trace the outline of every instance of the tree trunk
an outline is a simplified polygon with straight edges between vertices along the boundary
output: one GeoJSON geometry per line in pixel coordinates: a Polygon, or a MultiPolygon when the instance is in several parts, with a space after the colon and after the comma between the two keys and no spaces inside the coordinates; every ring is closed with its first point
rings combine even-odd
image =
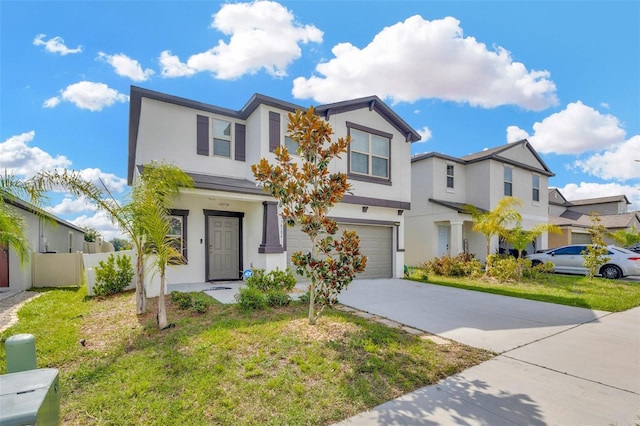
{"type": "Polygon", "coordinates": [[[158,325],[160,329],[165,329],[168,325],[166,313],[165,300],[164,295],[165,297],[165,275],[164,270],[160,276],[160,290],[158,298],[158,325]]]}
{"type": "MultiPolygon", "coordinates": [[[[309,323],[311,325],[315,325],[317,320],[317,316],[315,310],[316,283],[316,276],[314,275],[315,271],[312,271],[312,276],[311,283],[309,287],[309,323]]],[[[317,241],[317,236],[312,238],[311,237],[312,247],[311,255],[312,259],[316,259],[317,253],[316,243],[317,241]]]]}
{"type": "Polygon", "coordinates": [[[137,257],[137,264],[136,293],[136,307],[138,316],[146,312],[146,293],[144,281],[144,262],[143,256],[139,253],[137,257]]]}

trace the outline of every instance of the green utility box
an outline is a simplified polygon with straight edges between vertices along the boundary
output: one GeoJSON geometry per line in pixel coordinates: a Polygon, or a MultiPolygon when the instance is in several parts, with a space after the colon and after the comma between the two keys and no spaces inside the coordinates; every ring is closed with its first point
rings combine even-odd
{"type": "Polygon", "coordinates": [[[7,373],[13,373],[23,371],[37,369],[35,338],[32,334],[18,334],[8,338],[5,343],[6,357],[7,373]]]}
{"type": "Polygon", "coordinates": [[[0,375],[0,425],[5,426],[42,425],[58,425],[60,413],[58,369],[44,368],[0,375]]]}

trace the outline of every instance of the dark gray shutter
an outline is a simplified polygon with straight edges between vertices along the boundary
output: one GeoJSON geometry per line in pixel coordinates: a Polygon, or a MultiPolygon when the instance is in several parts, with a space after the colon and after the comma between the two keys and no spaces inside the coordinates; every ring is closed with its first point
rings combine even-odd
{"type": "Polygon", "coordinates": [[[235,125],[235,161],[245,161],[246,153],[246,125],[237,123],[235,125]]]}
{"type": "Polygon", "coordinates": [[[273,112],[269,112],[269,149],[272,153],[280,144],[280,114],[273,112]]]}
{"type": "Polygon", "coordinates": [[[202,155],[209,156],[209,118],[206,116],[197,115],[197,154],[202,155]]]}

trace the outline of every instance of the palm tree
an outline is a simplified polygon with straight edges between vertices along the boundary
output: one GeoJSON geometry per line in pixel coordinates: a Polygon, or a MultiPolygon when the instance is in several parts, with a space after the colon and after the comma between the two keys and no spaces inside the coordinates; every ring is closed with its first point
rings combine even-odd
{"type": "Polygon", "coordinates": [[[176,166],[163,164],[152,163],[145,166],[138,180],[134,186],[132,200],[128,208],[133,218],[132,223],[138,231],[138,242],[142,245],[146,252],[154,255],[154,266],[160,276],[160,290],[158,298],[158,325],[161,330],[168,327],[164,297],[166,292],[166,269],[169,264],[180,262],[183,258],[181,252],[176,249],[174,239],[169,236],[171,228],[171,217],[170,210],[173,199],[178,193],[180,188],[192,187],[192,181],[190,177],[176,166]]]}
{"type": "Polygon", "coordinates": [[[34,207],[35,214],[45,217],[44,212],[39,208],[45,198],[45,190],[35,181],[29,181],[21,180],[10,174],[5,169],[5,173],[0,178],[0,247],[8,247],[13,249],[17,253],[21,266],[24,266],[30,258],[31,250],[28,240],[25,234],[25,219],[8,206],[8,203],[20,200],[27,201],[34,207]]]}
{"type": "Polygon", "coordinates": [[[526,248],[529,243],[536,240],[539,236],[545,232],[561,233],[561,229],[557,226],[552,224],[538,224],[527,230],[522,229],[520,222],[514,228],[506,230],[506,232],[501,233],[501,237],[512,246],[518,252],[518,272],[520,277],[522,277],[522,253],[526,248]]]}
{"type": "Polygon", "coordinates": [[[521,221],[521,214],[514,208],[523,204],[518,198],[508,196],[499,200],[495,208],[489,211],[482,211],[471,205],[466,205],[465,208],[471,215],[474,222],[472,230],[483,234],[486,239],[486,261],[485,276],[490,268],[490,246],[492,237],[498,235],[503,235],[511,223],[516,223],[521,221]]]}

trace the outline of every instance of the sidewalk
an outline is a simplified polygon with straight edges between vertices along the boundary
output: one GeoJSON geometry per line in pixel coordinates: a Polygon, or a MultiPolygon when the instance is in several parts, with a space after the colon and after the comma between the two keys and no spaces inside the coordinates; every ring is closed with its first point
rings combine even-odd
{"type": "Polygon", "coordinates": [[[20,291],[9,290],[0,292],[0,334],[17,322],[17,311],[21,308],[23,304],[35,297],[39,297],[42,293],[26,291],[20,291]]]}
{"type": "Polygon", "coordinates": [[[500,354],[495,358],[450,377],[433,386],[423,388],[348,419],[337,425],[574,425],[631,426],[640,422],[640,308],[614,314],[419,283],[401,280],[363,280],[353,282],[340,297],[341,303],[398,321],[412,327],[473,346],[494,350],[500,354]]]}

